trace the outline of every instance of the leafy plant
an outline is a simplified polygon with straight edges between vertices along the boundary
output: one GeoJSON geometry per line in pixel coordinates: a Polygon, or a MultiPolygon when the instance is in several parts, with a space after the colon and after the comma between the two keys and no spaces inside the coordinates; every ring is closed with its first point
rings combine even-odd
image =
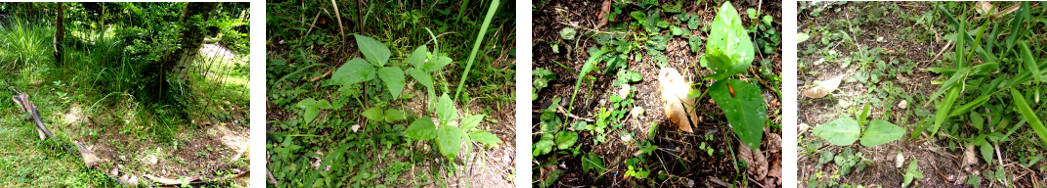
{"type": "Polygon", "coordinates": [[[412,139],[419,140],[429,140],[436,139],[440,149],[441,154],[451,160],[455,159],[460,149],[460,146],[463,141],[469,143],[473,141],[488,144],[496,144],[502,142],[498,137],[488,132],[475,128],[483,121],[484,115],[467,115],[459,121],[458,116],[457,108],[447,94],[443,94],[435,108],[436,114],[439,121],[439,127],[428,117],[422,117],[415,120],[405,131],[405,136],[412,139]],[[458,121],[457,126],[451,123],[458,121]]]}
{"type": "Polygon", "coordinates": [[[537,94],[540,90],[548,86],[548,83],[556,79],[555,75],[551,70],[539,68],[532,72],[533,77],[532,100],[537,100],[538,95],[537,94]]]}
{"type": "Polygon", "coordinates": [[[745,144],[752,148],[758,148],[763,135],[763,127],[766,122],[766,107],[758,86],[739,80],[726,78],[745,71],[750,66],[754,56],[753,47],[745,29],[742,25],[739,16],[730,2],[724,2],[714,20],[706,49],[706,56],[702,58],[708,60],[710,66],[716,73],[706,78],[717,80],[710,89],[710,96],[723,110],[734,131],[745,144]]]}
{"type": "Polygon", "coordinates": [[[835,145],[842,146],[847,146],[852,144],[860,138],[862,146],[875,146],[887,143],[898,139],[905,135],[906,130],[885,120],[878,120],[866,121],[870,105],[866,104],[858,120],[847,118],[842,118],[836,119],[815,128],[813,134],[824,139],[835,145]],[[866,127],[862,132],[862,126],[866,127]]]}
{"type": "Polygon", "coordinates": [[[918,164],[917,160],[913,159],[910,163],[904,175],[904,181],[902,185],[902,187],[906,187],[915,179],[919,178],[923,178],[925,176],[919,171],[917,163],[918,164]]]}

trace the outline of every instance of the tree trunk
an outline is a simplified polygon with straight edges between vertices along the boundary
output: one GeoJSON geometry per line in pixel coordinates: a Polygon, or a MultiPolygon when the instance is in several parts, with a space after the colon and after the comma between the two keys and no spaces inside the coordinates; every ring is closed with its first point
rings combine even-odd
{"type": "Polygon", "coordinates": [[[211,17],[211,13],[217,7],[217,3],[211,2],[189,2],[184,9],[178,24],[182,25],[184,28],[181,32],[179,41],[180,47],[167,54],[161,58],[160,62],[151,63],[143,73],[145,78],[151,78],[150,83],[148,87],[155,89],[153,93],[162,99],[164,94],[170,88],[165,80],[170,75],[179,71],[187,68],[188,64],[198,53],[200,47],[204,40],[205,35],[204,30],[204,23],[211,17]]]}
{"type": "Polygon", "coordinates": [[[56,61],[59,66],[64,65],[63,60],[63,51],[65,30],[64,21],[64,8],[63,3],[59,2],[58,5],[58,9],[56,19],[56,30],[54,36],[54,50],[53,54],[56,61]]]}

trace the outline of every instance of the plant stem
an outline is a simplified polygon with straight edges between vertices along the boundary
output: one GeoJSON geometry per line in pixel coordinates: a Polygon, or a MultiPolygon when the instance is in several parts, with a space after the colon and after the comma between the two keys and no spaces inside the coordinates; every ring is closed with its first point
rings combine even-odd
{"type": "Polygon", "coordinates": [[[469,56],[465,70],[463,73],[459,83],[456,90],[454,100],[458,100],[466,79],[472,67],[473,61],[475,60],[475,56],[486,33],[486,31],[496,10],[497,10],[500,0],[493,0],[487,13],[478,35],[474,43],[473,48],[469,56]]]}

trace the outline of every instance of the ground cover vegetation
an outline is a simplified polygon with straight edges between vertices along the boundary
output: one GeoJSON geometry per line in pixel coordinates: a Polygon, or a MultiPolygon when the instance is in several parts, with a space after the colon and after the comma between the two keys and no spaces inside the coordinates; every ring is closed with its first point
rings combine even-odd
{"type": "Polygon", "coordinates": [[[600,2],[578,1],[535,1],[534,58],[532,92],[533,118],[532,183],[539,187],[596,186],[620,187],[653,186],[781,186],[780,53],[780,16],[778,2],[670,1],[625,1],[609,0],[600,2]],[[680,88],[686,89],[668,98],[666,93],[680,88]],[[664,103],[682,103],[682,111],[664,103]],[[682,84],[674,88],[667,87],[667,81],[682,84]],[[684,118],[677,122],[674,117],[684,118]]]}
{"type": "Polygon", "coordinates": [[[1041,103],[1044,60],[1043,35],[1046,23],[1044,7],[1036,2],[842,2],[826,3],[800,2],[799,74],[800,78],[799,114],[799,187],[881,186],[942,186],[1039,187],[1047,180],[1047,166],[1041,161],[1047,148],[1047,131],[1043,124],[1047,111],[1041,103]]]}
{"type": "Polygon", "coordinates": [[[486,1],[443,1],[421,2],[385,1],[269,1],[267,8],[267,79],[267,184],[274,187],[391,187],[442,186],[505,187],[513,185],[515,100],[515,29],[514,2],[496,0],[486,1]]]}
{"type": "Polygon", "coordinates": [[[10,100],[0,100],[0,125],[0,187],[110,187],[122,185],[172,185],[247,186],[247,158],[248,118],[248,31],[248,3],[0,3],[0,76],[4,97],[22,92],[29,103],[10,100]],[[37,125],[26,119],[36,119],[54,135],[46,140],[36,139],[37,125]],[[26,103],[35,106],[37,118],[23,110],[26,103]]]}

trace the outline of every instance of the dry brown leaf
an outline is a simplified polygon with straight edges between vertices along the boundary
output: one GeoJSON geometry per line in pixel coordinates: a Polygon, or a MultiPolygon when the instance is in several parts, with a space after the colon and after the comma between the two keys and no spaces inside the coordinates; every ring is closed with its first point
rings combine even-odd
{"type": "Polygon", "coordinates": [[[837,89],[845,76],[846,75],[841,75],[822,81],[815,81],[815,86],[808,89],[803,92],[806,97],[813,98],[822,98],[826,96],[830,93],[837,89]]]}
{"type": "Polygon", "coordinates": [[[596,27],[594,28],[598,29],[602,27],[607,24],[608,20],[607,15],[610,11],[612,0],[604,0],[602,4],[601,11],[599,15],[599,21],[596,27]]]}

